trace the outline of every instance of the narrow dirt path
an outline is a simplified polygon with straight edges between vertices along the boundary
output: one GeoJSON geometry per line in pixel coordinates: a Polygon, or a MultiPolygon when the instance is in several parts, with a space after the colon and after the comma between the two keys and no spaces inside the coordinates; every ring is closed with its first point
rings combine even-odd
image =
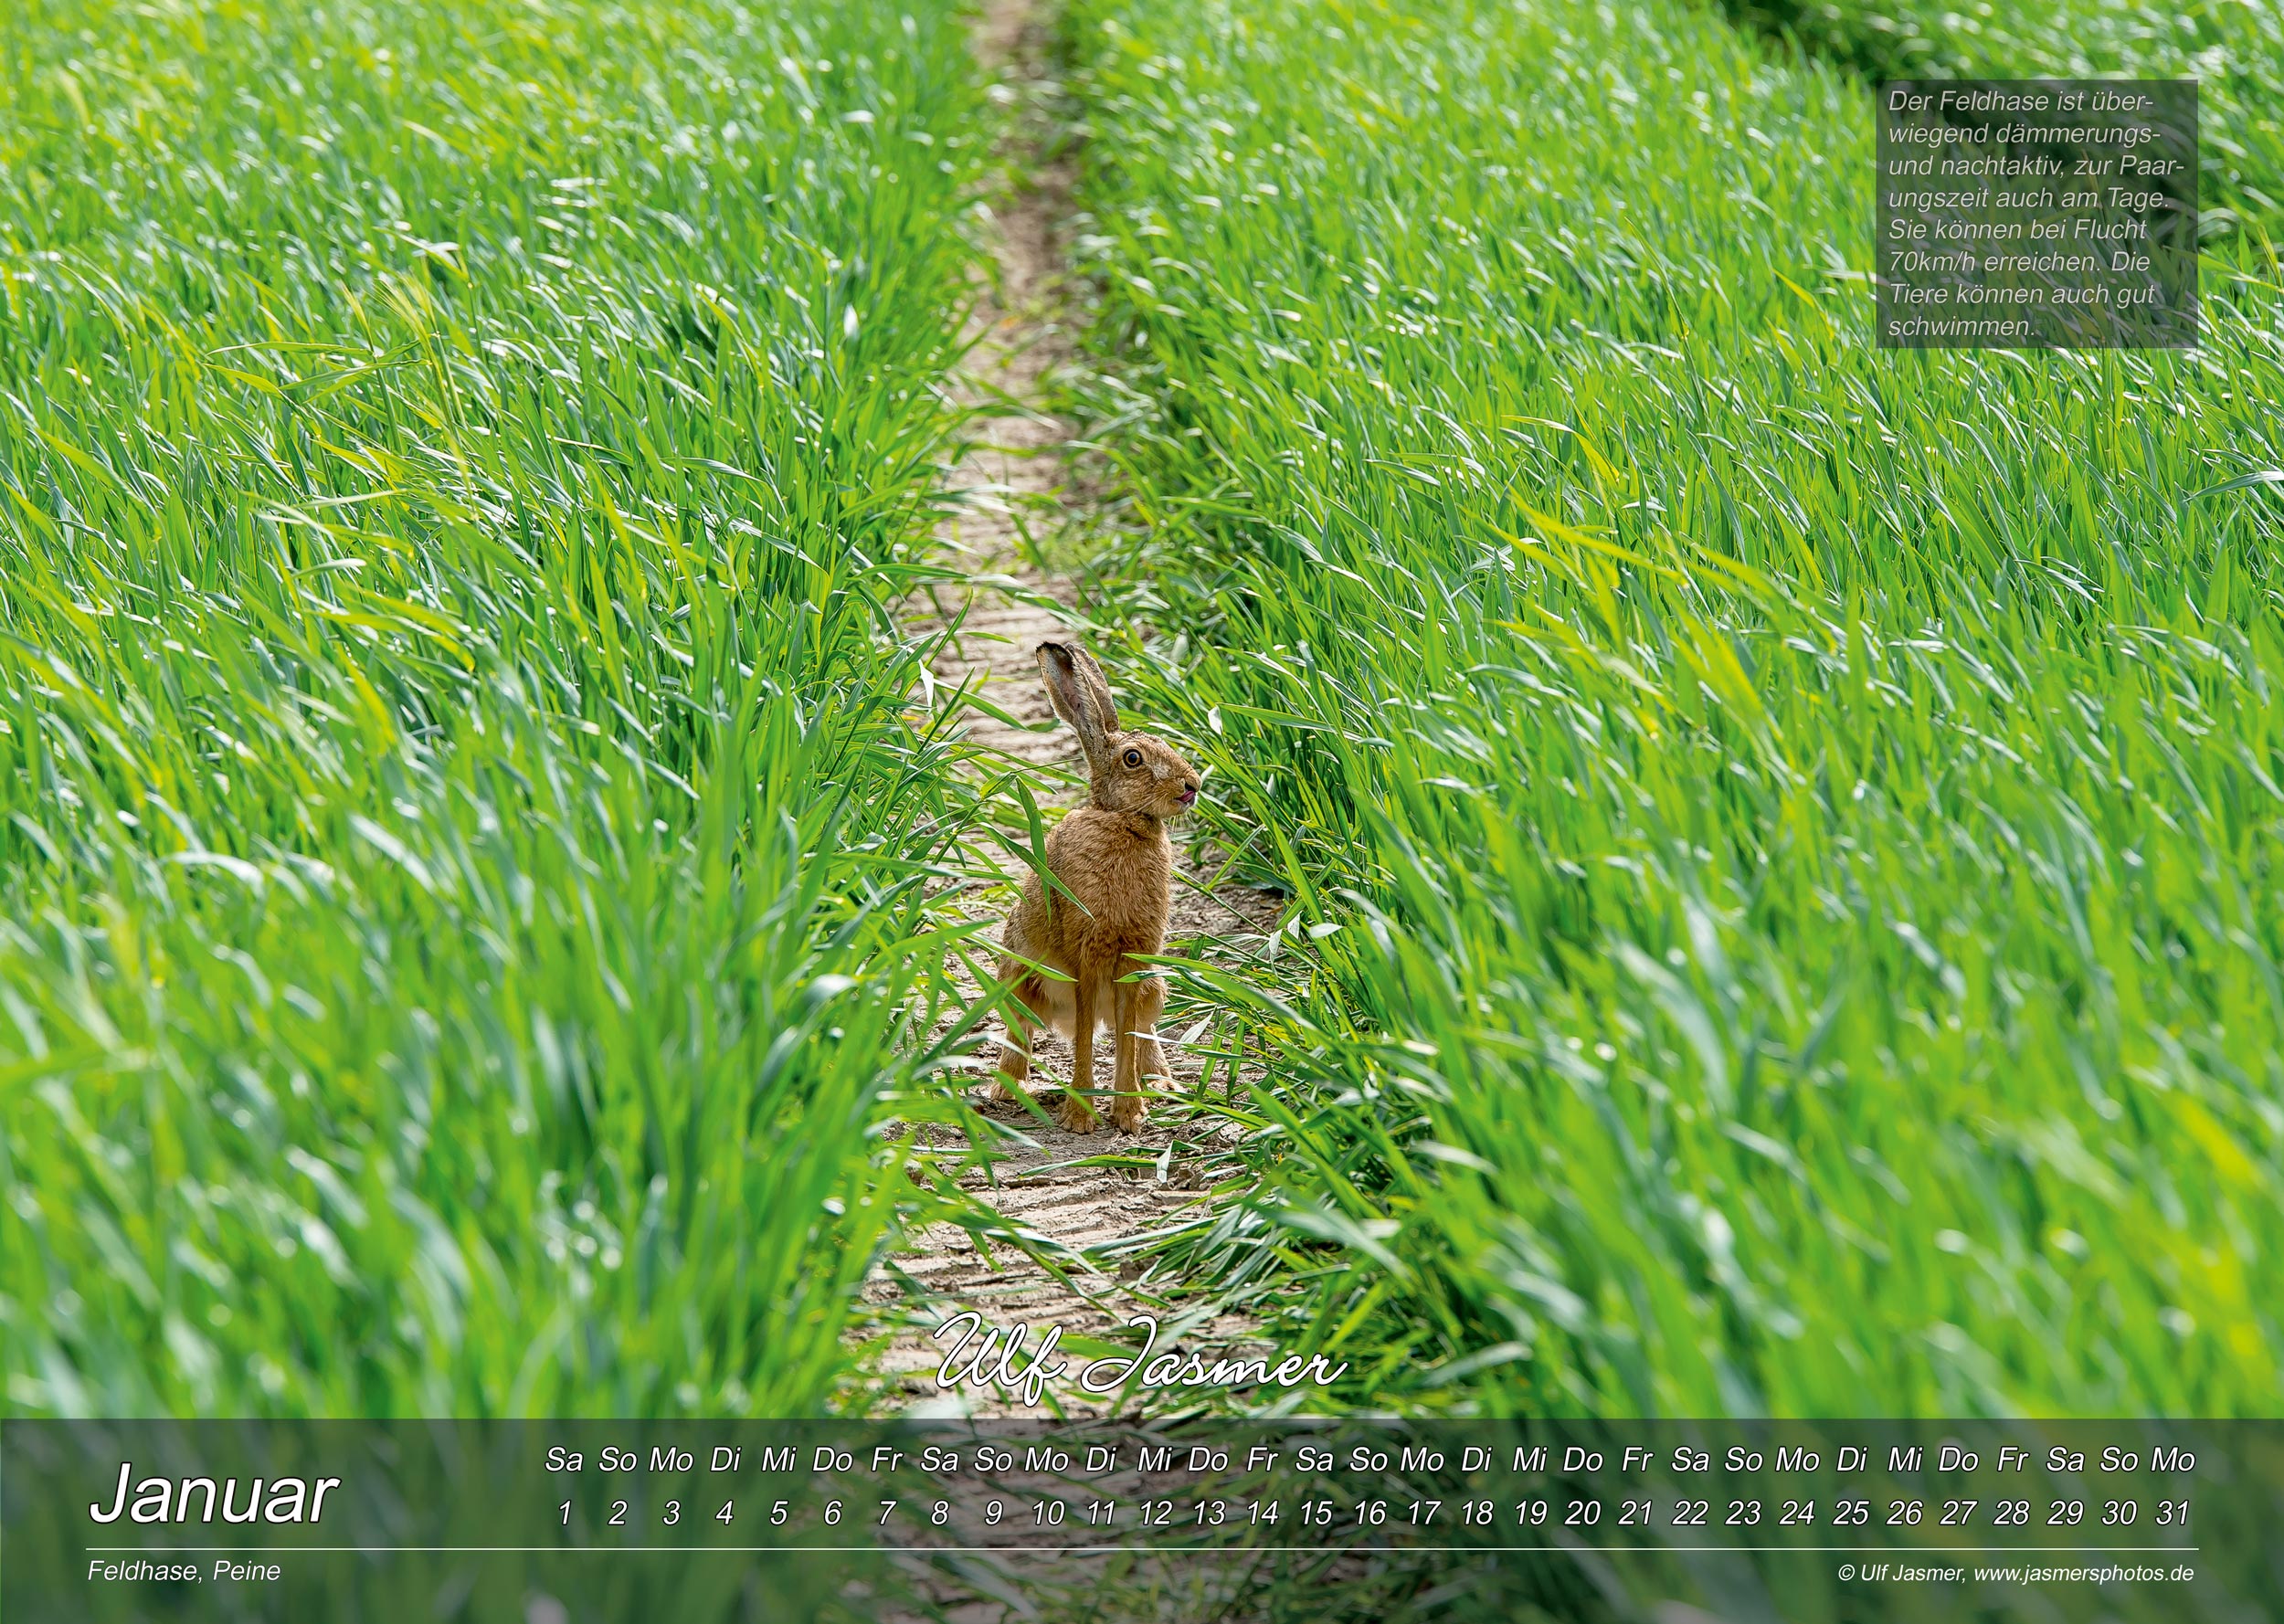
{"type": "MultiPolygon", "coordinates": [[[[1075,735],[1056,722],[1040,683],[1034,650],[1042,639],[1068,637],[1081,619],[1072,582],[1042,575],[1026,555],[1025,536],[1055,533],[1080,517],[1085,487],[1069,425],[1047,410],[1045,380],[1074,353],[1063,312],[1057,222],[1068,218],[1073,165],[1052,153],[1055,96],[1039,0],[989,0],[971,37],[979,62],[997,78],[994,99],[1013,104],[1006,179],[990,216],[998,284],[976,311],[967,390],[991,412],[978,420],[950,483],[963,500],[941,537],[968,567],[968,585],[934,595],[921,619],[941,626],[966,610],[959,633],[936,664],[936,678],[952,685],[983,673],[983,696],[1025,725],[976,714],[970,740],[1037,769],[1030,786],[1042,808],[1075,805],[1085,794],[1075,735]]],[[[943,1161],[968,1163],[959,1180],[1060,1270],[1063,1279],[1016,1245],[978,1248],[968,1230],[948,1223],[925,1228],[874,1276],[866,1295],[878,1313],[903,1323],[882,1364],[907,1408],[978,1414],[1036,1414],[999,1391],[943,1392],[933,1379],[947,1348],[931,1334],[946,1317],[972,1308],[990,1325],[1061,1326],[1065,1338],[1117,1328],[1134,1313],[1156,1313],[1184,1345],[1223,1346],[1243,1340],[1245,1322],[1191,1312],[1186,1319],[1168,1314],[1117,1249],[1199,1199],[1189,1163],[1225,1128],[1211,1117],[1192,1121],[1186,1104],[1157,1102],[1143,1133],[1071,1134],[1010,1103],[985,1103],[984,1087],[998,1051],[987,1039],[971,1097],[1001,1138],[993,1147],[936,1144],[943,1161]]],[[[1169,929],[1169,954],[1260,939],[1275,923],[1274,902],[1237,887],[1209,892],[1192,857],[1184,856],[1169,929]]],[[[1160,1035],[1178,1091],[1195,1091],[1211,1025],[1168,1018],[1160,1035]]],[[[1072,1050],[1059,1036],[1040,1035],[1032,1085],[1047,1096],[1070,1075],[1072,1050]]],[[[975,914],[1002,917],[1012,889],[967,899],[975,914]]],[[[1055,1395],[1066,1414],[1091,1411],[1073,1388],[1055,1395]]],[[[1107,1049],[1098,1044],[1099,1086],[1106,1086],[1107,1049]]]]}

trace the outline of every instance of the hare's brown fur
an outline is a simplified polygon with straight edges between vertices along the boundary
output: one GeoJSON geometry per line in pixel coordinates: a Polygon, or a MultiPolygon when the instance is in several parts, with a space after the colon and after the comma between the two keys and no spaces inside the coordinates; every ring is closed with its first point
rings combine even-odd
{"type": "Polygon", "coordinates": [[[1164,997],[1158,980],[1125,980],[1162,949],[1170,898],[1172,851],[1166,824],[1192,806],[1200,783],[1196,770],[1165,743],[1121,729],[1107,683],[1090,654],[1079,647],[1042,643],[1036,650],[1052,703],[1079,735],[1089,766],[1090,805],[1069,813],[1046,838],[1046,866],[1084,909],[1028,875],[1003,931],[999,979],[1013,986],[997,1091],[1001,1098],[1020,1096],[1030,1070],[1031,1033],[1042,1025],[1069,1034],[1074,1049],[1073,1080],[1054,1116],[1070,1132],[1091,1133],[1100,1121],[1085,1095],[1093,1081],[1093,1045],[1097,1026],[1107,1021],[1114,1039],[1113,1123],[1123,1131],[1138,1131],[1146,1116],[1143,1079],[1168,1077],[1155,1029],[1164,997]]]}

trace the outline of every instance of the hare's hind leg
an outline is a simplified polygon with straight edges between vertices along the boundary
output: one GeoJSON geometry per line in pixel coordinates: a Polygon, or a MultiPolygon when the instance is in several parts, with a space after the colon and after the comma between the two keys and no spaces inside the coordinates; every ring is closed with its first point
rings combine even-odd
{"type": "Polygon", "coordinates": [[[1008,1034],[1001,1040],[999,1064],[989,1096],[995,1101],[1027,1099],[1022,1085],[1030,1073],[1032,1030],[1049,1021],[1037,975],[1027,975],[1016,984],[1003,1013],[1008,1034]]]}
{"type": "Polygon", "coordinates": [[[1093,1052],[1095,1020],[1095,978],[1084,965],[1073,988],[1074,1018],[1072,1032],[1073,1053],[1072,1082],[1054,1115],[1059,1125],[1074,1134],[1089,1134],[1100,1125],[1100,1119],[1087,1098],[1094,1081],[1093,1052]]]}
{"type": "Polygon", "coordinates": [[[1143,985],[1138,995],[1136,1028],[1138,1045],[1138,1067],[1147,1091],[1154,1079],[1159,1091],[1171,1091],[1174,1080],[1165,1058],[1156,1031],[1164,1010],[1165,986],[1162,981],[1154,979],[1143,985]]]}
{"type": "Polygon", "coordinates": [[[1113,1123],[1123,1131],[1139,1132],[1147,1115],[1144,1091],[1155,1078],[1162,1088],[1169,1083],[1155,1029],[1164,1004],[1163,983],[1153,977],[1137,983],[1117,983],[1117,1041],[1113,1123]]]}

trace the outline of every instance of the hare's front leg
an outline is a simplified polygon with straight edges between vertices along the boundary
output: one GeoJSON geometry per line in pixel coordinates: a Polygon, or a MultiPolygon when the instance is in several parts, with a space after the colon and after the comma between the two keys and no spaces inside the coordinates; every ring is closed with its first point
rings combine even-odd
{"type": "Polygon", "coordinates": [[[1117,1042],[1112,1112],[1113,1123],[1125,1132],[1139,1132],[1146,1123],[1147,1102],[1144,1093],[1151,1077],[1164,1078],[1164,1063],[1156,1035],[1156,1025],[1164,1006],[1164,984],[1154,977],[1138,983],[1117,983],[1117,1042]]]}
{"type": "Polygon", "coordinates": [[[1073,990],[1075,1011],[1072,1033],[1073,1055],[1072,1081],[1054,1116],[1058,1124],[1073,1134],[1091,1134],[1100,1125],[1100,1119],[1086,1097],[1093,1087],[1093,1043],[1095,1019],[1094,1000],[1094,978],[1090,969],[1083,965],[1073,990]]]}

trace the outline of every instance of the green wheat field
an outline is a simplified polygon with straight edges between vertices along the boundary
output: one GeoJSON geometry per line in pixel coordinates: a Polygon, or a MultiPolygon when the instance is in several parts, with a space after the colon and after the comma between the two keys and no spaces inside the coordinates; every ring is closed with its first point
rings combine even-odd
{"type": "MultiPolygon", "coordinates": [[[[2284,1383],[2284,24],[2237,0],[1718,5],[1716,0],[1072,0],[1050,11],[1079,183],[1068,236],[1085,359],[1056,385],[1099,449],[1111,501],[1083,540],[1098,643],[1125,696],[1211,773],[1198,830],[1286,901],[1274,954],[1171,968],[1180,1008],[1233,1013],[1266,1075],[1221,1110],[1246,1124],[1207,1202],[1153,1242],[1181,1291],[1237,1301],[1285,1345],[1350,1362],[1325,1406],[1529,1415],[2274,1414],[2284,1383]],[[1895,353],[1871,346],[1871,79],[1900,73],[2196,75],[2205,82],[2203,343],[2196,352],[1895,353]]],[[[967,411],[951,382],[989,253],[974,206],[1007,121],[947,0],[14,0],[0,22],[0,1351],[6,1414],[803,1416],[873,1402],[856,1288],[908,1225],[944,1211],[906,1168],[916,1127],[962,1124],[955,970],[976,936],[938,898],[1020,801],[966,743],[905,601],[962,569],[935,536],[967,411]]]]}

